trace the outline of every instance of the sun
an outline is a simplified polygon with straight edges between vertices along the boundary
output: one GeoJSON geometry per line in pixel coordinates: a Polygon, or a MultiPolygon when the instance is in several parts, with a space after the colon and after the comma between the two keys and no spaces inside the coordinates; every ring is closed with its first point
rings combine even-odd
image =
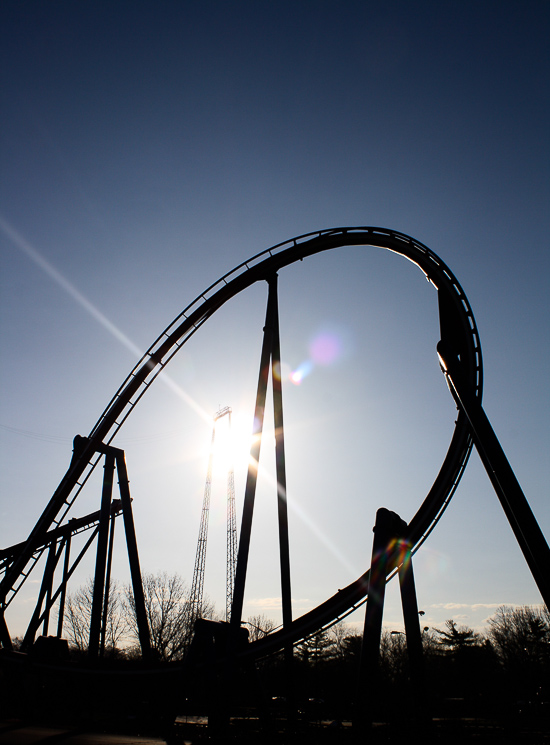
{"type": "Polygon", "coordinates": [[[213,436],[209,444],[208,457],[212,459],[212,468],[215,473],[225,473],[236,468],[242,468],[243,464],[248,465],[250,458],[250,451],[253,440],[252,423],[247,418],[235,411],[231,407],[227,406],[218,410],[213,418],[213,436]]]}

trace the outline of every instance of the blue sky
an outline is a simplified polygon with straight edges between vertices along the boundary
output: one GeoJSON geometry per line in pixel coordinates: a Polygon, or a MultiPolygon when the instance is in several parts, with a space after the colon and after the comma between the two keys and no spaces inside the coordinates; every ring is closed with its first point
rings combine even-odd
{"type": "MultiPolygon", "coordinates": [[[[382,225],[412,235],[435,251],[455,273],[471,303],[481,336],[485,374],[484,407],[544,532],[550,534],[548,239],[549,167],[548,39],[550,10],[546,2],[237,2],[7,2],[1,7],[2,137],[0,200],[1,302],[0,431],[0,545],[11,545],[27,536],[69,464],[74,434],[87,434],[136,360],[185,305],[230,268],[267,247],[308,231],[343,225],[382,225]]],[[[375,510],[383,505],[410,519],[436,475],[452,434],[455,409],[437,364],[438,319],[435,293],[412,263],[376,248],[350,248],[311,258],[279,273],[282,358],[289,372],[313,358],[320,334],[338,342],[333,358],[314,364],[300,385],[284,382],[294,615],[309,609],[355,578],[369,563],[375,510]]],[[[240,451],[251,428],[267,288],[256,285],[213,317],[170,365],[168,385],[159,378],[114,442],[126,450],[142,565],[145,571],[177,571],[191,581],[212,422],[218,406],[232,406],[240,451]]],[[[540,597],[475,452],[447,514],[415,559],[417,589],[426,625],[440,626],[450,617],[477,628],[499,604],[539,604],[540,597]]],[[[268,433],[264,444],[245,615],[263,613],[279,620],[272,451],[268,433]]],[[[223,474],[213,500],[206,590],[222,611],[225,573],[223,474]]],[[[29,585],[8,621],[18,633],[37,585],[29,585]]],[[[97,483],[75,505],[75,517],[97,509],[101,492],[97,483]]],[[[402,624],[396,589],[390,589],[385,620],[392,627],[402,624]]],[[[237,509],[243,504],[245,464],[236,463],[237,509]]],[[[121,543],[114,571],[123,581],[127,572],[121,543]]]]}

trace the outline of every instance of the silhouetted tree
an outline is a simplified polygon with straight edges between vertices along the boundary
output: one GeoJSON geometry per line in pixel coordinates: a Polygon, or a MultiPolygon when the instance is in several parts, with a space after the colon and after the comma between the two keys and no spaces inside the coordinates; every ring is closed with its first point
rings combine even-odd
{"type": "Polygon", "coordinates": [[[537,697],[542,689],[550,689],[550,615],[547,607],[538,608],[527,606],[517,607],[501,606],[489,621],[489,637],[493,645],[501,665],[509,695],[513,694],[517,698],[526,698],[537,697]]]}
{"type": "Polygon", "coordinates": [[[439,651],[439,641],[436,630],[427,626],[422,629],[421,633],[423,652],[424,656],[427,658],[439,651]]]}
{"type": "Polygon", "coordinates": [[[321,629],[297,647],[297,657],[303,662],[315,666],[324,661],[328,660],[334,656],[334,649],[335,645],[333,639],[331,639],[327,631],[321,629]]]}
{"type": "Polygon", "coordinates": [[[329,638],[333,641],[333,646],[331,653],[335,658],[342,659],[345,657],[346,650],[345,645],[345,641],[349,634],[349,628],[343,621],[339,621],[328,630],[329,638]]]}
{"type": "Polygon", "coordinates": [[[392,683],[401,682],[408,676],[408,656],[405,633],[399,633],[383,630],[381,638],[380,651],[380,664],[383,675],[392,683]]]}
{"type": "Polygon", "coordinates": [[[445,622],[446,630],[434,629],[437,639],[438,654],[436,653],[431,671],[438,682],[439,692],[448,697],[459,697],[472,702],[485,698],[495,690],[495,676],[498,671],[494,651],[489,641],[481,634],[466,626],[458,626],[454,620],[450,619],[445,622]]]}
{"type": "Polygon", "coordinates": [[[275,622],[264,615],[250,616],[246,622],[246,626],[249,632],[249,641],[252,642],[264,637],[268,635],[273,630],[276,628],[275,622]]]}
{"type": "Polygon", "coordinates": [[[546,607],[536,608],[528,606],[516,607],[500,606],[493,617],[489,619],[489,635],[502,661],[507,664],[528,659],[544,662],[550,661],[548,657],[550,653],[550,615],[546,607]]]}
{"type": "Polygon", "coordinates": [[[341,642],[341,647],[344,659],[356,663],[358,660],[360,655],[362,643],[362,634],[358,633],[348,633],[341,642]]]}
{"type": "Polygon", "coordinates": [[[481,642],[481,636],[472,629],[465,626],[458,626],[454,620],[450,619],[445,622],[446,630],[433,629],[439,636],[438,643],[446,652],[457,653],[465,648],[479,645],[481,642]]]}
{"type": "MultiPolygon", "coordinates": [[[[189,591],[186,584],[178,573],[169,575],[165,570],[157,574],[143,574],[142,579],[146,612],[150,633],[151,647],[160,661],[175,661],[183,658],[192,629],[188,628],[188,597],[189,591]]],[[[125,588],[126,600],[125,607],[130,636],[137,642],[139,638],[133,591],[130,585],[125,588]]],[[[212,618],[214,614],[214,605],[206,597],[199,615],[205,618],[212,618]]]]}
{"type": "MultiPolygon", "coordinates": [[[[88,647],[94,586],[94,578],[89,578],[86,583],[73,593],[68,593],[64,621],[64,628],[68,636],[70,644],[81,652],[86,651],[88,647]]],[[[105,651],[111,655],[116,654],[129,629],[118,583],[112,579],[109,586],[109,597],[105,638],[105,651]]]]}

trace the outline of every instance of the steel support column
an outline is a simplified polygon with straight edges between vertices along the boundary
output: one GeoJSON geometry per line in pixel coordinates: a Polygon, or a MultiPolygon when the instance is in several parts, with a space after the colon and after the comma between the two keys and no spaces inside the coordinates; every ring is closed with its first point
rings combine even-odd
{"type": "Polygon", "coordinates": [[[65,554],[63,572],[61,587],[61,594],[58,614],[57,637],[60,638],[62,637],[64,618],[64,614],[66,598],[66,593],[70,560],[70,553],[72,534],[70,531],[65,538],[65,554]]]}
{"type": "MultiPolygon", "coordinates": [[[[273,293],[272,324],[273,322],[271,372],[273,393],[274,420],[276,451],[276,469],[279,542],[283,628],[288,629],[292,623],[292,606],[289,535],[288,530],[288,516],[285,455],[280,344],[277,281],[276,275],[269,281],[270,297],[273,293]]],[[[287,643],[284,649],[286,673],[286,681],[289,721],[293,720],[295,716],[293,669],[293,644],[287,643]]]]}
{"type": "Polygon", "coordinates": [[[379,656],[386,583],[387,576],[395,565],[395,536],[402,534],[405,523],[394,513],[384,508],[377,509],[375,525],[373,529],[374,535],[363,636],[359,667],[359,676],[355,720],[354,725],[361,728],[370,726],[372,720],[373,704],[376,694],[379,677],[379,656]]]}
{"type": "Polygon", "coordinates": [[[109,538],[108,556],[105,583],[104,601],[102,617],[103,621],[101,629],[100,648],[100,656],[104,655],[105,648],[110,598],[110,587],[114,541],[116,517],[112,510],[110,517],[111,522],[109,538]]]}
{"type": "Polygon", "coordinates": [[[115,457],[111,449],[106,452],[104,468],[104,475],[99,525],[93,593],[88,651],[89,656],[96,657],[99,651],[102,621],[103,601],[104,597],[109,525],[115,464],[115,457]]]}
{"type": "Polygon", "coordinates": [[[416,701],[416,711],[419,716],[423,715],[425,707],[424,702],[425,683],[424,678],[424,659],[418,607],[415,585],[410,544],[404,539],[401,545],[401,551],[398,561],[400,565],[398,570],[402,604],[412,690],[412,694],[416,701]]]}
{"type": "Polygon", "coordinates": [[[550,608],[550,550],[543,534],[479,400],[472,395],[471,388],[462,372],[460,360],[446,344],[439,342],[437,348],[442,368],[458,407],[465,413],[470,425],[472,437],[481,459],[544,601],[550,608]]]}
{"type": "MultiPolygon", "coordinates": [[[[46,583],[44,601],[45,609],[45,613],[43,616],[43,621],[42,636],[48,636],[49,629],[50,613],[52,602],[52,594],[54,574],[59,556],[56,555],[57,544],[52,543],[50,547],[49,551],[53,556],[53,568],[48,572],[48,576],[44,578],[46,583]]],[[[59,555],[61,555],[62,545],[59,546],[59,555]]]]}
{"type": "Polygon", "coordinates": [[[116,450],[116,462],[118,474],[120,493],[123,511],[123,516],[131,576],[139,638],[143,658],[147,660],[150,656],[150,636],[145,604],[137,544],[131,502],[128,477],[125,460],[124,451],[116,450]]]}
{"type": "MultiPolygon", "coordinates": [[[[80,562],[95,539],[99,529],[98,525],[93,531],[91,535],[75,560],[69,571],[64,576],[61,584],[51,598],[50,603],[50,608],[54,604],[59,596],[66,591],[67,582],[70,578],[78,566],[80,562]]],[[[46,612],[50,609],[48,607],[42,614],[38,622],[38,624],[42,621],[46,612]]],[[[57,555],[56,562],[57,562],[61,554],[62,547],[57,555]]]]}
{"type": "Polygon", "coordinates": [[[21,647],[21,651],[26,651],[34,642],[36,633],[39,626],[49,614],[51,605],[55,600],[56,595],[52,600],[51,593],[51,586],[53,579],[53,575],[61,552],[56,552],[56,540],[49,545],[47,560],[42,582],[38,598],[34,612],[24,637],[21,647]],[[46,606],[43,612],[42,610],[44,600],[48,592],[49,587],[50,591],[49,601],[46,606]]]}
{"type": "Polygon", "coordinates": [[[4,612],[3,607],[0,613],[0,641],[4,649],[11,650],[13,649],[13,646],[7,625],[5,621],[4,612]]]}
{"type": "Polygon", "coordinates": [[[250,460],[248,469],[239,542],[231,616],[231,626],[237,628],[241,627],[243,605],[250,544],[252,522],[254,507],[259,459],[265,409],[265,403],[272,349],[272,342],[274,326],[274,315],[276,311],[276,288],[270,281],[262,348],[256,401],[254,414],[253,433],[253,439],[250,452],[250,460]]]}
{"type": "Polygon", "coordinates": [[[270,281],[270,294],[273,293],[273,304],[272,367],[272,375],[276,456],[276,467],[279,535],[283,624],[286,629],[292,622],[290,558],[286,480],[282,391],[279,326],[277,285],[277,276],[270,281]]]}

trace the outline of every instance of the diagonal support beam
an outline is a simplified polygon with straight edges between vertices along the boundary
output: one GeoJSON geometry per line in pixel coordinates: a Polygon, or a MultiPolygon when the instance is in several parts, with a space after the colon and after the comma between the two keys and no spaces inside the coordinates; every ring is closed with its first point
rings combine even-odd
{"type": "MultiPolygon", "coordinates": [[[[95,658],[99,653],[105,586],[105,578],[107,554],[109,525],[115,464],[115,457],[112,451],[107,451],[105,458],[104,475],[97,547],[95,572],[89,636],[88,655],[95,658]]],[[[103,623],[107,622],[104,617],[103,623]]]]}
{"type": "Polygon", "coordinates": [[[39,626],[48,619],[51,607],[54,601],[51,591],[53,579],[53,575],[62,552],[63,546],[58,549],[56,540],[49,545],[47,560],[42,582],[34,612],[24,637],[21,647],[21,651],[27,651],[30,646],[34,643],[35,636],[39,626]],[[44,600],[46,599],[45,607],[43,608],[44,600]]]}
{"type": "Polygon", "coordinates": [[[265,404],[272,347],[273,319],[273,297],[270,283],[263,339],[253,426],[253,433],[249,464],[247,475],[235,576],[235,582],[231,615],[231,625],[238,628],[241,624],[250,545],[252,523],[255,499],[258,467],[260,454],[265,408],[265,404]]]}
{"type": "Polygon", "coordinates": [[[283,621],[286,626],[292,623],[287,505],[286,494],[286,479],[282,398],[282,390],[280,376],[280,349],[277,286],[277,275],[272,275],[268,281],[269,289],[254,417],[253,438],[246,484],[236,569],[231,619],[232,626],[237,629],[241,625],[251,534],[264,416],[266,395],[270,369],[272,373],[275,435],[276,439],[276,461],[280,554],[283,613],[283,621]]]}
{"type": "MultiPolygon", "coordinates": [[[[411,546],[408,539],[409,527],[397,514],[381,507],[376,514],[366,610],[363,637],[360,657],[354,726],[359,732],[365,732],[371,727],[380,689],[380,648],[386,584],[389,574],[398,568],[403,613],[411,679],[414,687],[410,694],[415,702],[415,711],[423,717],[424,668],[421,632],[411,556],[411,546]]],[[[404,692],[396,690],[396,698],[404,692]]]]}
{"type": "Polygon", "coordinates": [[[491,425],[479,401],[473,394],[471,388],[461,370],[461,363],[449,346],[440,341],[437,346],[441,366],[458,407],[465,413],[470,425],[472,437],[481,459],[510,524],[544,601],[550,608],[550,550],[542,532],[491,425]]]}
{"type": "Polygon", "coordinates": [[[290,556],[288,525],[288,515],[286,485],[286,465],[285,456],[281,369],[277,285],[277,278],[276,275],[270,283],[270,295],[273,291],[273,309],[272,358],[271,373],[272,377],[276,452],[276,467],[279,537],[281,578],[283,627],[288,628],[292,622],[291,591],[290,556]]]}
{"type": "Polygon", "coordinates": [[[143,659],[149,659],[151,651],[150,634],[147,617],[140,564],[129,487],[129,482],[125,460],[124,451],[113,448],[109,448],[115,452],[116,465],[119,479],[119,487],[123,511],[123,517],[134,599],[138,633],[143,659]]]}
{"type": "Polygon", "coordinates": [[[61,589],[61,595],[59,605],[58,615],[57,638],[61,638],[62,636],[67,589],[68,576],[70,564],[70,557],[72,534],[69,532],[64,541],[64,563],[62,579],[60,587],[61,589]]]}

